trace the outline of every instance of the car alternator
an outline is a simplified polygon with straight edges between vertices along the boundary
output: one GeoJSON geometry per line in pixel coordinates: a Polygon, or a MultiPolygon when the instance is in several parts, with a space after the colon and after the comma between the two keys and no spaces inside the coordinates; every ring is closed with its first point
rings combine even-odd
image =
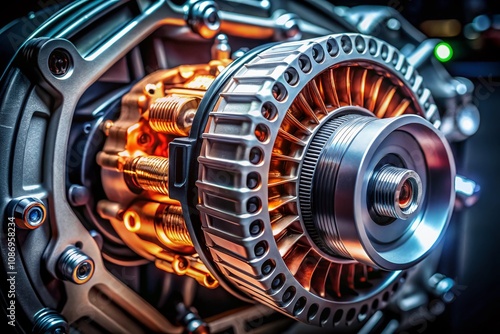
{"type": "MultiPolygon", "coordinates": [[[[27,39],[2,78],[2,140],[10,145],[2,154],[2,178],[2,211],[9,224],[3,235],[2,252],[13,249],[3,261],[5,275],[14,275],[22,289],[14,301],[18,307],[17,323],[38,333],[75,330],[82,332],[224,332],[230,325],[202,319],[191,306],[210,303],[227,289],[228,312],[235,312],[240,305],[264,304],[261,315],[282,314],[312,326],[356,330],[381,309],[385,309],[406,282],[434,268],[423,261],[440,243],[456,203],[453,140],[463,140],[475,131],[461,131],[458,115],[464,107],[474,108],[467,98],[472,89],[468,80],[446,76],[442,67],[430,58],[434,44],[408,28],[399,34],[412,37],[402,48],[398,39],[389,42],[374,34],[369,21],[395,19],[394,11],[376,7],[347,9],[316,3],[302,14],[300,2],[242,4],[237,14],[228,10],[236,1],[143,1],[93,2],[77,1],[65,7],[27,39]],[[310,23],[314,16],[329,15],[335,25],[310,23]],[[331,14],[319,13],[323,5],[332,10],[331,14]],[[193,296],[201,288],[206,296],[193,296]],[[125,270],[132,267],[132,278],[125,270]]],[[[256,326],[233,326],[233,332],[251,332],[256,326]]],[[[281,328],[282,321],[267,326],[274,332],[281,328]]]]}

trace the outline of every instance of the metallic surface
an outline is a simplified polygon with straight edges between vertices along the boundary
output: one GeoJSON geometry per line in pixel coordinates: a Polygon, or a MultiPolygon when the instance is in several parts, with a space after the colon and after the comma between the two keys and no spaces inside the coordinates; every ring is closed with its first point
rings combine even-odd
{"type": "Polygon", "coordinates": [[[23,198],[18,200],[12,200],[12,203],[10,203],[11,208],[12,207],[10,216],[15,218],[16,225],[20,228],[33,230],[41,226],[45,221],[47,214],[45,206],[39,199],[33,198],[23,198]]]}
{"type": "MultiPolygon", "coordinates": [[[[18,53],[17,58],[2,77],[2,86],[15,82],[15,88],[2,92],[1,140],[12,144],[1,154],[13,164],[1,165],[2,212],[11,200],[28,197],[40,199],[46,206],[47,223],[30,235],[19,259],[19,284],[31,292],[22,309],[38,331],[45,332],[46,325],[65,319],[73,325],[86,318],[111,332],[155,332],[182,333],[182,329],[111,270],[108,263],[124,264],[104,251],[103,244],[115,240],[168,273],[190,276],[203,287],[216,288],[219,283],[192,247],[199,242],[188,231],[180,203],[169,197],[167,163],[171,166],[169,145],[174,138],[188,136],[196,110],[207,90],[229,63],[228,51],[216,46],[218,61],[211,62],[199,52],[200,64],[170,68],[170,61],[184,63],[182,56],[191,56],[185,49],[177,59],[159,48],[154,50],[159,66],[134,68],[133,84],[125,88],[118,119],[99,120],[101,130],[108,138],[97,159],[106,198],[95,205],[96,215],[105,220],[116,235],[99,235],[76,211],[98,194],[87,195],[88,185],[68,185],[68,172],[72,167],[67,145],[75,130],[71,125],[80,121],[76,114],[89,89],[127,56],[147,63],[136,47],[151,36],[169,39],[182,43],[203,41],[221,32],[248,43],[294,40],[292,44],[279,44],[262,53],[230,79],[210,117],[200,163],[200,208],[207,245],[218,268],[241,292],[312,325],[355,327],[388,303],[410,272],[387,272],[350,260],[325,256],[311,240],[302,218],[297,182],[305,150],[314,134],[330,119],[342,115],[342,107],[359,106],[381,118],[411,114],[423,116],[438,129],[441,123],[437,108],[415,67],[426,68],[425,56],[410,55],[407,61],[400,50],[368,35],[343,34],[299,42],[302,37],[329,35],[334,31],[357,30],[368,34],[374,30],[369,18],[356,19],[364,10],[355,8],[343,19],[331,12],[331,25],[318,25],[300,17],[304,13],[276,10],[266,18],[219,10],[214,1],[191,1],[182,7],[170,1],[95,1],[72,3],[37,29],[18,53]],[[85,284],[58,281],[60,271],[73,273],[79,262],[66,251],[69,244],[93,259],[93,273],[85,284]],[[105,16],[119,28],[97,33],[88,27],[105,16]],[[36,312],[48,304],[60,310],[63,317],[35,317],[36,312]],[[58,284],[65,297],[58,301],[43,285],[49,281],[51,286],[58,284]],[[121,9],[133,9],[120,18],[121,9]]],[[[428,123],[422,123],[415,136],[433,136],[428,123]]],[[[450,185],[439,194],[438,207],[446,207],[450,185]]],[[[268,307],[254,306],[249,313],[270,314],[268,307]]],[[[408,24],[399,19],[399,31],[408,31],[408,24]]],[[[223,327],[224,317],[208,322],[223,327]]],[[[240,330],[247,326],[237,322],[240,330]]]]}
{"type": "Polygon", "coordinates": [[[421,204],[422,192],[422,183],[418,174],[411,170],[385,165],[373,177],[373,200],[373,208],[378,215],[395,218],[406,219],[417,210],[421,204]]]}
{"type": "Polygon", "coordinates": [[[83,284],[91,279],[95,268],[94,261],[76,247],[70,245],[64,252],[60,257],[58,261],[58,269],[60,274],[63,278],[76,284],[83,284]]]}
{"type": "MultiPolygon", "coordinates": [[[[325,257],[311,242],[304,229],[297,194],[297,176],[307,144],[321,124],[343,112],[342,106],[365,106],[379,117],[401,114],[407,112],[425,116],[438,127],[440,122],[428,90],[424,88],[420,77],[397,50],[377,39],[357,34],[345,34],[274,46],[261,53],[238,71],[224,89],[212,113],[204,134],[204,142],[200,157],[200,178],[197,184],[200,196],[200,206],[206,241],[220,270],[240,288],[264,303],[304,321],[324,326],[343,326],[351,323],[351,314],[367,313],[371,302],[386,291],[401,273],[397,271],[373,282],[373,287],[353,298],[343,294],[339,287],[351,284],[352,289],[357,289],[355,281],[371,281],[370,267],[325,257]],[[334,280],[333,291],[325,284],[330,277],[334,280]],[[372,93],[365,98],[365,87],[371,87],[372,93]],[[351,302],[347,305],[340,303],[345,298],[351,302]],[[254,226],[261,226],[253,234],[254,226]],[[352,272],[346,276],[340,272],[352,272]]],[[[373,141],[376,148],[388,135],[383,133],[415,122],[418,127],[428,128],[417,132],[433,131],[427,120],[416,116],[386,121],[379,131],[367,125],[369,135],[360,136],[355,146],[371,147],[366,140],[373,141]]],[[[412,265],[417,260],[407,258],[393,268],[388,264],[399,262],[394,258],[387,259],[375,254],[365,255],[356,252],[354,257],[372,265],[372,258],[384,268],[397,269],[400,264],[412,265]]],[[[435,211],[447,215],[439,218],[441,232],[448,219],[448,204],[435,211]]],[[[451,157],[446,155],[444,170],[453,168],[451,157]]],[[[416,258],[421,258],[436,241],[437,236],[427,246],[416,258]]],[[[448,155],[447,146],[439,138],[436,142],[448,155]]],[[[450,203],[451,193],[436,195],[450,203]]],[[[345,233],[353,225],[341,220],[345,233]]],[[[355,209],[367,207],[366,203],[356,203],[355,209]]],[[[370,175],[370,170],[361,170],[358,175],[370,175]]],[[[360,186],[348,185],[352,191],[360,186]]],[[[361,168],[370,161],[370,156],[361,168]]],[[[340,195],[346,190],[337,190],[340,195]]]]}

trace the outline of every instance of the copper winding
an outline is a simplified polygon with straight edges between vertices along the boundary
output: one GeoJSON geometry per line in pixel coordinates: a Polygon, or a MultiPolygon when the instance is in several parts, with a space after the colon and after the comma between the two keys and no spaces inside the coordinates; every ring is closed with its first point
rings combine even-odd
{"type": "Polygon", "coordinates": [[[147,190],[152,191],[166,195],[168,195],[168,179],[169,159],[167,158],[155,156],[141,156],[135,158],[129,159],[126,163],[123,169],[125,180],[129,187],[135,190],[147,190]]]}
{"type": "Polygon", "coordinates": [[[182,207],[174,205],[170,205],[165,207],[158,220],[161,228],[167,238],[173,243],[178,245],[187,246],[193,246],[193,244],[185,223],[182,213],[182,207]]]}
{"type": "Polygon", "coordinates": [[[200,100],[196,97],[173,95],[168,96],[159,98],[150,106],[149,117],[149,124],[152,129],[158,132],[173,135],[187,136],[191,127],[194,116],[200,100]]]}

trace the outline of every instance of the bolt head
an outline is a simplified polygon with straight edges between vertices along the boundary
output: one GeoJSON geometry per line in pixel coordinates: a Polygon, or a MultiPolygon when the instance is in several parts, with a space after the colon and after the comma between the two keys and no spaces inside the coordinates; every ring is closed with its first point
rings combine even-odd
{"type": "Polygon", "coordinates": [[[55,49],[49,56],[48,63],[49,69],[52,74],[57,77],[62,77],[66,75],[70,71],[72,64],[71,56],[66,50],[60,49],[55,49]]]}

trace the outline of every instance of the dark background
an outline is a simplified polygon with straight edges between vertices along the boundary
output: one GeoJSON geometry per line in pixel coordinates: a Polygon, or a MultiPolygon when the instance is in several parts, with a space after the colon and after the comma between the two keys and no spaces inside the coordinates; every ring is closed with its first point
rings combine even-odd
{"type": "MultiPolygon", "coordinates": [[[[446,267],[461,288],[460,295],[450,304],[447,313],[442,317],[428,321],[425,332],[471,333],[490,332],[489,328],[497,328],[492,332],[499,332],[500,317],[497,313],[500,308],[500,220],[496,210],[500,209],[500,32],[500,13],[498,0],[453,0],[409,1],[387,0],[385,1],[333,1],[333,4],[351,6],[372,4],[390,6],[398,10],[415,26],[431,37],[441,38],[451,44],[455,50],[454,59],[445,65],[452,75],[467,77],[475,83],[474,99],[481,113],[481,123],[478,133],[468,140],[464,147],[463,165],[459,169],[460,173],[477,181],[481,186],[481,197],[477,204],[463,213],[458,213],[453,222],[452,231],[457,237],[445,244],[445,251],[452,252],[456,257],[447,258],[446,267]],[[455,19],[460,23],[461,29],[457,36],[435,36],[423,23],[429,20],[448,20],[455,19]],[[481,15],[486,15],[491,25],[484,31],[475,34],[473,40],[464,36],[465,27],[481,15]]],[[[0,29],[16,18],[27,16],[31,11],[44,10],[49,16],[51,5],[64,2],[60,0],[19,0],[11,3],[10,8],[0,11],[0,29]]],[[[15,44],[15,40],[1,41],[0,61],[9,55],[5,48],[15,44]]]]}

